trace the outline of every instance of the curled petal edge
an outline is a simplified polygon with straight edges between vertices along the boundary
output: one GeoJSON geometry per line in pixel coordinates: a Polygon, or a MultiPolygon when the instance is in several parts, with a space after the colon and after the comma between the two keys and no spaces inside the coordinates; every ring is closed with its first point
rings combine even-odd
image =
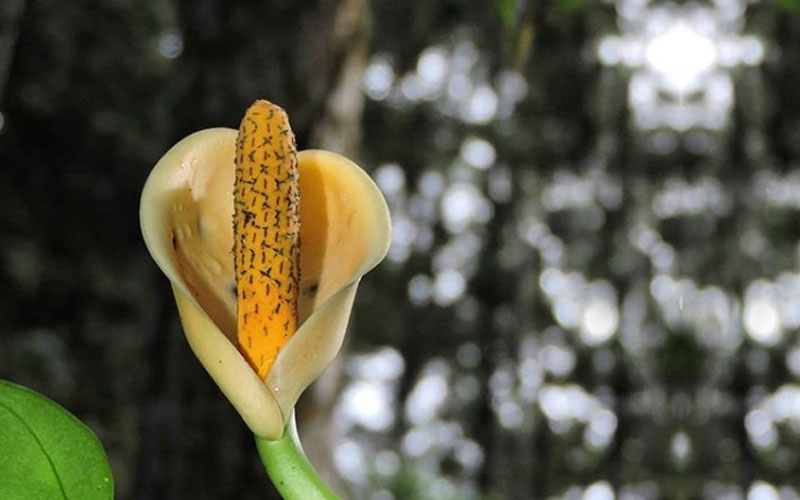
{"type": "Polygon", "coordinates": [[[330,152],[313,150],[299,152],[301,231],[301,276],[298,306],[301,325],[281,349],[265,380],[260,379],[235,347],[236,309],[232,249],[233,182],[236,129],[215,128],[201,131],[187,137],[171,148],[155,166],[143,189],[140,216],[144,240],[155,261],[171,282],[186,337],[194,353],[254,434],[269,439],[279,439],[301,393],[322,373],[341,347],[357,287],[362,276],[380,262],[388,250],[391,232],[388,208],[378,188],[362,169],[342,156],[330,152]]]}

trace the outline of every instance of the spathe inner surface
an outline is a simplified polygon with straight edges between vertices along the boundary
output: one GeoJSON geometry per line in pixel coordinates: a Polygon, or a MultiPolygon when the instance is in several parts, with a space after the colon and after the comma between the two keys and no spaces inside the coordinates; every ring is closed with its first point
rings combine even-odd
{"type": "MultiPolygon", "coordinates": [[[[232,159],[234,146],[230,143],[230,162],[185,161],[164,198],[167,215],[165,219],[170,259],[192,297],[231,342],[236,343],[236,292],[232,252],[233,236],[232,232],[234,167],[232,159]]],[[[299,156],[301,230],[299,318],[301,323],[322,303],[354,277],[368,252],[368,230],[358,212],[359,203],[349,198],[360,195],[345,179],[326,168],[325,162],[304,160],[302,151],[299,156]]]]}

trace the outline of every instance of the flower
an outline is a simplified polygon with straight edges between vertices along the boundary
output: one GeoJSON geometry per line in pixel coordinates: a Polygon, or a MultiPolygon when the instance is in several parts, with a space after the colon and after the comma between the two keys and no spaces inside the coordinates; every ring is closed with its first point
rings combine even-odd
{"type": "Polygon", "coordinates": [[[232,218],[236,129],[216,128],[194,133],[173,146],[155,166],[143,189],[140,212],[143,237],[152,257],[171,282],[184,331],[194,353],[255,434],[266,439],[279,439],[301,393],[316,379],[335,356],[342,343],[359,279],[383,259],[390,243],[390,221],[385,199],[367,174],[355,164],[336,153],[314,150],[298,152],[300,203],[300,276],[298,303],[299,327],[280,350],[262,381],[237,348],[237,294],[234,273],[232,218]]]}

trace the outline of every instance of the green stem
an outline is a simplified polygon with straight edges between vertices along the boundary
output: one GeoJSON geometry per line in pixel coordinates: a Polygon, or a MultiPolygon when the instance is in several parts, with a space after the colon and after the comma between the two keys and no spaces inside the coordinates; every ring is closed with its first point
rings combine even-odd
{"type": "Polygon", "coordinates": [[[287,425],[282,438],[272,441],[256,436],[256,443],[259,454],[269,476],[278,491],[285,500],[339,500],[338,496],[331,490],[319,476],[303,451],[298,435],[294,415],[292,415],[287,425]]]}

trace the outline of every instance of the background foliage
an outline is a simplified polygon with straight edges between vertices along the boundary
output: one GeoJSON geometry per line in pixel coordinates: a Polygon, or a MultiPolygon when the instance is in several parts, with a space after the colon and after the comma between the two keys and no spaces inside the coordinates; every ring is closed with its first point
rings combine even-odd
{"type": "Polygon", "coordinates": [[[138,195],[150,168],[169,146],[192,131],[211,126],[234,126],[252,99],[265,96],[288,109],[301,147],[326,147],[356,156],[384,190],[393,212],[394,242],[387,262],[365,279],[357,303],[346,353],[302,402],[299,420],[312,457],[346,495],[377,500],[420,498],[798,498],[800,422],[800,225],[800,147],[800,28],[794,3],[725,0],[672,3],[641,0],[591,2],[318,0],[309,2],[6,0],[0,6],[0,250],[0,376],[44,393],[75,413],[97,433],[111,458],[118,498],[263,498],[272,495],[245,427],[194,359],[181,334],[166,281],[147,256],[137,228],[138,195]]]}

